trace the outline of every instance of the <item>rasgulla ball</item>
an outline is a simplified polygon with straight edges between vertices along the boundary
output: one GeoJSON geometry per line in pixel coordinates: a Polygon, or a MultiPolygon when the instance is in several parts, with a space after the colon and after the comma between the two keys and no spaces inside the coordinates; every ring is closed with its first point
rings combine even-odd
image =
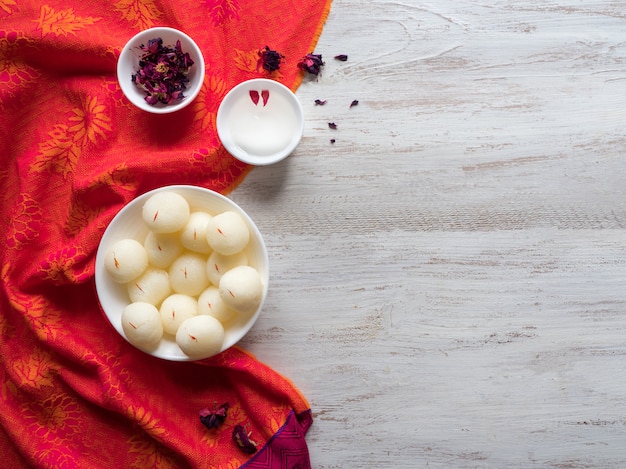
{"type": "Polygon", "coordinates": [[[183,352],[189,357],[198,359],[210,357],[220,352],[224,341],[224,329],[221,323],[216,319],[210,316],[203,315],[193,317],[185,320],[180,326],[176,334],[176,342],[183,352]]]}
{"type": "Polygon", "coordinates": [[[198,300],[198,315],[209,315],[219,320],[222,324],[226,324],[237,315],[237,313],[225,305],[224,301],[222,299],[218,288],[214,286],[210,286],[199,295],[198,300]]]}
{"type": "Polygon", "coordinates": [[[128,284],[128,293],[129,297],[132,302],[146,302],[154,305],[158,305],[171,293],[171,289],[168,272],[161,269],[157,269],[149,266],[141,276],[128,284]]]}
{"type": "Polygon", "coordinates": [[[261,302],[263,293],[263,282],[260,274],[255,268],[246,265],[233,268],[222,275],[219,285],[220,296],[227,306],[241,313],[252,313],[258,308],[261,302]]]}
{"type": "Polygon", "coordinates": [[[163,335],[163,328],[160,314],[157,308],[153,304],[142,302],[136,302],[128,305],[122,310],[121,317],[122,326],[124,333],[131,344],[140,347],[148,347],[154,345],[160,341],[163,335]]]}
{"type": "Polygon", "coordinates": [[[213,250],[225,255],[231,255],[241,251],[245,248],[249,241],[250,235],[248,227],[243,218],[237,213],[233,211],[225,211],[213,217],[209,223],[207,229],[207,239],[209,244],[213,250]]]}
{"type": "Polygon", "coordinates": [[[215,286],[219,285],[220,277],[227,271],[235,267],[248,264],[248,256],[244,251],[228,256],[222,254],[215,251],[209,256],[207,263],[207,274],[210,281],[215,286]]]}
{"type": "Polygon", "coordinates": [[[190,208],[186,198],[175,192],[164,191],[155,193],[146,200],[142,209],[142,218],[151,231],[158,233],[172,233],[181,230],[186,224],[190,215],[190,208]]]}
{"type": "Polygon", "coordinates": [[[212,217],[209,213],[203,212],[192,212],[187,223],[180,234],[180,241],[184,247],[192,251],[205,254],[211,253],[212,249],[208,243],[206,234],[208,224],[212,217]]]}
{"type": "Polygon", "coordinates": [[[114,243],[108,251],[104,260],[104,265],[106,270],[116,283],[126,283],[132,281],[144,272],[148,265],[148,256],[146,250],[141,243],[133,239],[123,239],[114,243]]]}
{"type": "Polygon", "coordinates": [[[144,242],[144,246],[148,254],[148,258],[151,265],[155,267],[165,269],[184,251],[177,234],[173,234],[157,233],[150,231],[146,237],[144,242]]]}
{"type": "Polygon", "coordinates": [[[171,287],[175,292],[193,296],[200,294],[209,284],[206,268],[206,257],[196,253],[192,253],[188,252],[181,255],[172,263],[168,270],[171,287]]]}
{"type": "Polygon", "coordinates": [[[198,304],[196,299],[188,295],[179,294],[175,293],[167,297],[163,301],[159,310],[163,326],[164,331],[169,334],[175,335],[180,325],[184,320],[197,315],[198,311],[198,304]]]}

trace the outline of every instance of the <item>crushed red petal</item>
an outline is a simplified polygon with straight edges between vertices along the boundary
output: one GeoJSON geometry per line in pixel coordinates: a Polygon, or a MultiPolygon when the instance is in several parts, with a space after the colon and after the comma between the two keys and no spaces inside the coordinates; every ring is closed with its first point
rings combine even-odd
{"type": "Polygon", "coordinates": [[[329,128],[332,129],[337,129],[337,124],[333,122],[329,122],[328,125],[329,128]]]}
{"type": "Polygon", "coordinates": [[[359,104],[359,101],[357,100],[353,100],[350,105],[349,107],[351,108],[359,104]]]}
{"type": "Polygon", "coordinates": [[[266,106],[270,96],[270,94],[269,90],[262,90],[261,92],[261,96],[263,101],[263,105],[264,107],[266,106]]]}
{"type": "Polygon", "coordinates": [[[162,38],[158,37],[150,40],[145,44],[137,47],[144,52],[139,61],[137,72],[131,75],[131,81],[136,85],[142,88],[146,93],[145,101],[152,105],[160,103],[167,104],[172,102],[182,100],[189,80],[187,76],[191,67],[194,63],[189,54],[183,52],[180,40],[177,41],[174,47],[164,46],[162,38]]]}
{"type": "Polygon", "coordinates": [[[258,91],[254,90],[250,90],[249,93],[251,99],[255,106],[258,104],[259,100],[259,95],[258,91]]]}
{"type": "Polygon", "coordinates": [[[327,102],[327,100],[323,100],[317,99],[313,102],[315,102],[315,105],[325,105],[327,102]]]}
{"type": "Polygon", "coordinates": [[[232,439],[243,452],[247,454],[252,454],[256,453],[257,449],[257,443],[250,439],[250,433],[247,432],[245,427],[239,424],[234,427],[232,435],[232,439]]]}
{"type": "Polygon", "coordinates": [[[265,70],[271,73],[275,71],[279,70],[281,61],[285,57],[277,51],[271,49],[266,45],[264,49],[258,51],[259,59],[258,64],[265,70]]]}
{"type": "Polygon", "coordinates": [[[314,75],[319,75],[324,64],[321,54],[316,54],[310,53],[305,56],[299,61],[297,65],[299,69],[314,75]]]}
{"type": "Polygon", "coordinates": [[[334,58],[337,60],[341,61],[345,61],[344,62],[348,60],[348,56],[344,54],[339,54],[341,55],[336,55],[334,58]]]}
{"type": "Polygon", "coordinates": [[[217,405],[212,409],[207,408],[203,409],[199,412],[200,420],[208,429],[217,428],[224,422],[227,416],[227,412],[229,408],[229,403],[224,403],[218,407],[217,405]]]}
{"type": "Polygon", "coordinates": [[[333,144],[334,144],[336,140],[333,138],[334,139],[330,139],[330,143],[333,144]]]}

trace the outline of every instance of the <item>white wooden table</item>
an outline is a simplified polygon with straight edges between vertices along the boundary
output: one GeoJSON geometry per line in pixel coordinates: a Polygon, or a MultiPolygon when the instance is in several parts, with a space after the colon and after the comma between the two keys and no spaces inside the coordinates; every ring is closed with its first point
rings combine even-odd
{"type": "Polygon", "coordinates": [[[321,78],[305,82],[297,92],[306,112],[306,135],[295,153],[280,165],[256,168],[230,196],[249,211],[264,234],[271,258],[271,291],[263,315],[242,345],[293,381],[310,401],[315,421],[307,437],[314,468],[596,468],[626,468],[626,2],[603,0],[402,1],[336,0],[317,49],[327,62],[321,78]],[[332,59],[336,54],[348,54],[346,63],[332,59]],[[325,106],[315,106],[314,99],[328,100],[325,106]]]}

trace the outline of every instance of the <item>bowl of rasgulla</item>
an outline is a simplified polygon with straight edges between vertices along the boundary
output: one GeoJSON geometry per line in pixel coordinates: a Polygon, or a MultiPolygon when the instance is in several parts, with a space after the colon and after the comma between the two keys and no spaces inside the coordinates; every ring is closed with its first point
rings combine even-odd
{"type": "Polygon", "coordinates": [[[211,357],[236,344],[251,328],[259,316],[268,291],[269,269],[268,253],[261,233],[247,213],[230,199],[214,191],[196,186],[177,185],[162,187],[140,195],[121,209],[106,228],[97,251],[95,265],[95,285],[101,308],[114,329],[127,341],[140,350],[153,356],[172,361],[194,361],[211,357]]]}

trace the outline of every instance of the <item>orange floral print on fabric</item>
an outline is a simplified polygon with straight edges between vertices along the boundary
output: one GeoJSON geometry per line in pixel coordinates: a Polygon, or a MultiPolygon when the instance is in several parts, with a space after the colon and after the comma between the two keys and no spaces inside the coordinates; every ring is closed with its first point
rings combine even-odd
{"type": "Polygon", "coordinates": [[[72,108],[72,114],[68,119],[67,123],[55,125],[52,131],[48,133],[49,139],[39,144],[39,151],[34,162],[31,167],[31,171],[39,173],[49,170],[58,173],[65,177],[73,171],[76,164],[82,153],[84,147],[90,143],[95,145],[99,137],[106,139],[106,133],[111,131],[110,118],[105,112],[106,107],[98,103],[98,97],[87,97],[81,108],[72,108]]]}
{"type": "Polygon", "coordinates": [[[43,263],[40,268],[43,279],[47,280],[56,285],[61,285],[69,283],[79,283],[87,280],[86,273],[83,268],[77,268],[76,265],[82,265],[87,255],[78,248],[74,246],[70,246],[51,253],[43,263]]]}
{"type": "Polygon", "coordinates": [[[84,29],[98,22],[102,18],[86,17],[79,17],[74,14],[74,8],[57,11],[47,5],[42,5],[39,18],[37,22],[38,27],[42,32],[43,37],[49,34],[60,36],[76,35],[76,31],[84,29]]]}
{"type": "Polygon", "coordinates": [[[166,448],[144,434],[139,433],[134,435],[126,442],[128,454],[133,457],[133,461],[127,467],[134,469],[156,468],[163,469],[177,469],[179,465],[174,455],[166,448]]]}
{"type": "Polygon", "coordinates": [[[43,210],[36,200],[29,195],[24,193],[19,196],[12,218],[12,223],[9,228],[7,238],[7,246],[11,248],[18,248],[22,245],[36,239],[39,235],[42,228],[43,210]]]}
{"type": "Polygon", "coordinates": [[[239,18],[240,7],[237,0],[205,0],[203,3],[208,7],[210,16],[215,26],[221,25],[231,20],[235,20],[239,18]]]}
{"type": "Polygon", "coordinates": [[[49,440],[58,439],[62,442],[67,442],[79,432],[84,420],[82,410],[76,399],[64,393],[56,393],[42,401],[30,401],[23,408],[24,422],[28,427],[28,431],[35,437],[44,440],[49,440]]]}
{"type": "Polygon", "coordinates": [[[36,69],[27,63],[23,54],[23,51],[32,47],[32,40],[27,39],[17,32],[0,31],[0,110],[4,100],[15,95],[16,91],[38,76],[36,69]]]}
{"type": "Polygon", "coordinates": [[[51,354],[38,348],[34,348],[29,355],[19,358],[12,363],[13,371],[18,380],[16,384],[21,388],[25,388],[40,389],[44,387],[52,387],[54,384],[54,378],[58,371],[55,364],[52,359],[51,354]]]}
{"type": "Polygon", "coordinates": [[[154,26],[157,21],[161,18],[161,12],[153,0],[119,0],[113,4],[115,11],[121,14],[123,19],[131,23],[134,28],[142,29],[146,29],[154,26]]]}
{"type": "MultiPolygon", "coordinates": [[[[114,401],[123,402],[128,393],[128,385],[131,379],[130,374],[120,359],[120,358],[105,352],[100,356],[90,353],[86,353],[83,357],[83,361],[90,366],[95,366],[102,371],[102,376],[100,385],[102,389],[103,397],[110,401],[114,401]]],[[[133,416],[133,412],[127,412],[128,416],[133,416]]]]}
{"type": "Polygon", "coordinates": [[[14,0],[0,0],[0,10],[1,10],[7,13],[11,13],[13,8],[17,6],[17,2],[14,0]]]}
{"type": "Polygon", "coordinates": [[[216,129],[216,117],[220,102],[227,92],[227,86],[222,78],[215,76],[208,76],[205,81],[205,85],[196,99],[198,104],[195,111],[194,122],[199,124],[201,132],[211,129],[216,129]]]}
{"type": "Polygon", "coordinates": [[[7,296],[11,306],[16,310],[22,314],[24,318],[34,331],[37,337],[47,340],[54,339],[59,331],[63,330],[63,326],[61,322],[61,315],[57,308],[53,307],[47,298],[37,295],[29,295],[18,290],[10,280],[9,272],[14,268],[13,264],[7,262],[3,267],[2,274],[2,281],[7,286],[6,290],[7,296]]]}

